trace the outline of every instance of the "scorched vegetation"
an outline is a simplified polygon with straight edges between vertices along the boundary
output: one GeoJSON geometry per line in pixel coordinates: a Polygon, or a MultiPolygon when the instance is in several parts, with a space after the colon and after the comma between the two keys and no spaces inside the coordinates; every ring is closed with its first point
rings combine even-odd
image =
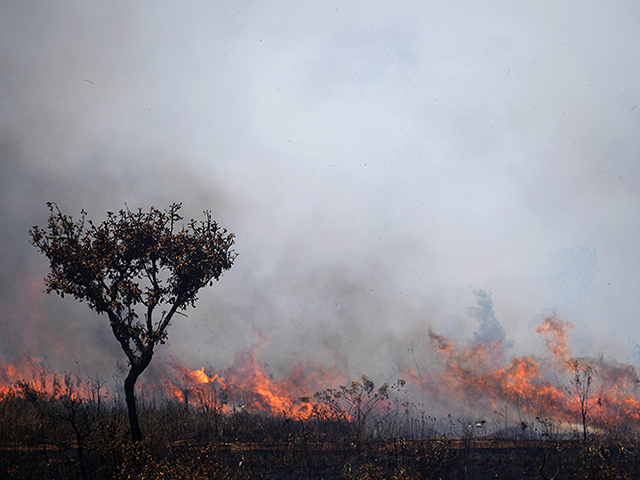
{"type": "Polygon", "coordinates": [[[525,422],[510,428],[501,423],[506,416],[496,412],[494,421],[476,421],[448,416],[438,419],[426,414],[425,406],[412,403],[402,381],[377,387],[368,377],[297,399],[310,413],[303,420],[272,412],[251,411],[226,401],[223,388],[214,399],[196,396],[191,403],[170,392],[154,397],[142,395],[140,403],[140,423],[147,433],[143,442],[131,442],[125,405],[118,396],[108,395],[101,379],[42,374],[4,387],[0,396],[0,478],[15,479],[258,479],[361,479],[602,478],[637,478],[640,473],[640,440],[635,429],[595,430],[584,439],[582,425],[540,418],[529,424],[525,422]]]}

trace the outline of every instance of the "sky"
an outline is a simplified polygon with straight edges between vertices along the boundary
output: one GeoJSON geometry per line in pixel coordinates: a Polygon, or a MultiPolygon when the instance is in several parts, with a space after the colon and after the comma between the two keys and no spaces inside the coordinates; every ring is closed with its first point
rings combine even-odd
{"type": "Polygon", "coordinates": [[[269,338],[260,354],[274,376],[301,360],[334,365],[355,378],[364,373],[388,382],[426,343],[428,329],[462,340],[493,334],[505,340],[510,355],[521,355],[542,348],[534,329],[553,311],[575,325],[571,338],[575,353],[606,356],[639,365],[640,322],[640,192],[640,5],[637,1],[437,2],[215,1],[159,2],[20,1],[0,3],[0,234],[0,358],[10,361],[26,352],[88,372],[125,360],[105,320],[71,299],[43,294],[48,262],[28,242],[29,227],[46,224],[48,200],[76,218],[84,208],[95,221],[124,207],[161,208],[180,201],[186,218],[201,218],[207,208],[222,227],[236,234],[236,265],[202,293],[196,307],[170,325],[169,342],[158,356],[174,356],[191,365],[223,365],[262,336],[269,338]]]}

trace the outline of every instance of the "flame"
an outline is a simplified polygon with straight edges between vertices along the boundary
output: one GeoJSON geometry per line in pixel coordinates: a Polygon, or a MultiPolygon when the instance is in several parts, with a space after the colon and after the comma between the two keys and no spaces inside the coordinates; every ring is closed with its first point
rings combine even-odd
{"type": "Polygon", "coordinates": [[[262,336],[248,348],[237,353],[231,363],[218,374],[203,368],[189,369],[174,358],[169,364],[169,368],[174,372],[171,379],[165,383],[165,389],[171,398],[181,402],[188,408],[193,405],[198,405],[206,410],[213,409],[226,412],[238,409],[284,416],[298,420],[304,420],[311,417],[312,413],[309,402],[301,402],[300,398],[332,385],[335,381],[344,381],[333,369],[307,363],[299,362],[281,379],[275,379],[267,373],[259,358],[260,348],[269,340],[262,336]]]}
{"type": "Polygon", "coordinates": [[[338,377],[336,373],[322,366],[303,363],[297,363],[284,378],[277,380],[266,373],[258,358],[259,349],[267,341],[263,337],[249,348],[236,354],[233,363],[224,371],[223,376],[228,383],[235,386],[234,392],[230,392],[232,397],[250,411],[259,411],[286,416],[293,419],[302,420],[310,418],[312,413],[306,404],[300,402],[299,398],[319,389],[324,388],[338,377]]]}
{"type": "Polygon", "coordinates": [[[418,385],[425,395],[449,406],[455,402],[467,407],[482,410],[490,408],[494,411],[508,405],[518,414],[517,421],[525,417],[548,418],[568,422],[576,422],[580,417],[581,408],[587,409],[592,423],[609,427],[625,422],[633,422],[640,425],[640,404],[636,397],[639,380],[637,372],[633,366],[620,364],[602,359],[576,358],[571,355],[567,331],[574,327],[571,323],[554,315],[545,318],[536,331],[543,339],[547,356],[540,359],[530,356],[513,357],[508,364],[495,361],[502,356],[502,343],[489,341],[473,342],[457,347],[452,340],[431,331],[428,332],[431,350],[435,352],[439,362],[440,371],[422,375],[411,369],[406,369],[405,374],[418,385]],[[589,391],[582,390],[583,402],[581,406],[579,387],[585,388],[589,374],[589,391]],[[540,366],[548,364],[553,365],[553,369],[547,371],[540,366]]]}
{"type": "Polygon", "coordinates": [[[23,395],[28,395],[45,400],[57,398],[80,400],[91,398],[91,380],[67,373],[60,375],[51,371],[42,359],[31,355],[24,355],[12,363],[0,363],[0,398],[11,392],[23,395]]]}
{"type": "Polygon", "coordinates": [[[49,372],[41,359],[28,355],[23,355],[20,359],[11,363],[0,364],[0,393],[5,393],[20,382],[29,382],[37,385],[44,390],[52,390],[54,381],[54,375],[49,372]]]}
{"type": "Polygon", "coordinates": [[[203,366],[199,370],[197,370],[190,372],[190,374],[194,380],[194,381],[198,383],[203,384],[209,383],[217,378],[220,378],[216,375],[214,375],[212,379],[205,371],[203,366]]]}
{"type": "MultiPolygon", "coordinates": [[[[151,381],[142,376],[137,387],[139,395],[150,395],[175,401],[183,405],[185,409],[200,408],[206,411],[228,412],[242,410],[285,416],[292,419],[303,420],[312,417],[312,403],[299,400],[344,379],[332,369],[308,363],[299,362],[279,380],[268,374],[259,358],[260,347],[268,340],[263,337],[246,349],[237,353],[231,363],[218,374],[206,367],[190,368],[173,356],[161,362],[162,378],[158,381],[151,381]]],[[[41,393],[49,396],[62,395],[78,397],[90,389],[84,387],[88,379],[66,374],[61,376],[51,373],[42,360],[27,355],[11,363],[0,363],[0,396],[12,390],[19,391],[21,382],[27,382],[41,393]]],[[[101,394],[106,395],[104,389],[101,394]]]]}
{"type": "MultiPolygon", "coordinates": [[[[544,353],[539,356],[514,356],[507,361],[503,360],[505,347],[502,340],[473,339],[464,344],[457,344],[445,336],[429,330],[425,347],[434,354],[435,360],[426,374],[406,367],[401,372],[434,407],[432,415],[440,404],[444,413],[455,413],[456,404],[466,410],[488,413],[508,407],[513,421],[537,417],[572,423],[579,422],[581,410],[587,408],[590,424],[600,427],[615,427],[625,423],[640,426],[640,404],[637,399],[640,380],[633,366],[599,358],[576,358],[571,352],[568,333],[574,327],[570,322],[553,315],[544,319],[536,330],[544,343],[544,353]],[[580,404],[581,388],[589,388],[580,404]]],[[[187,409],[200,408],[206,411],[229,412],[243,410],[283,416],[298,420],[307,420],[325,408],[314,400],[313,393],[339,385],[349,385],[345,378],[333,368],[300,361],[279,377],[269,372],[260,357],[260,349],[269,340],[262,335],[252,345],[236,354],[228,366],[217,371],[202,366],[188,367],[178,359],[169,357],[161,362],[162,379],[153,383],[142,377],[138,387],[182,404],[187,409]]],[[[47,395],[87,395],[86,380],[68,375],[53,375],[43,361],[33,356],[25,355],[10,363],[0,363],[0,396],[11,390],[20,391],[20,381],[25,381],[47,395]]]]}
{"type": "Polygon", "coordinates": [[[569,351],[567,330],[574,328],[570,322],[559,318],[555,315],[553,315],[545,318],[540,326],[535,331],[542,335],[546,349],[551,354],[553,359],[557,365],[566,367],[571,365],[573,362],[569,351]]]}

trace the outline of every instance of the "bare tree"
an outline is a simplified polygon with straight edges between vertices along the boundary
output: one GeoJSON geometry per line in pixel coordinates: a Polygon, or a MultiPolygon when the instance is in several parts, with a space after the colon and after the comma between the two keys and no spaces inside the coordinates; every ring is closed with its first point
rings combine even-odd
{"type": "Polygon", "coordinates": [[[46,293],[70,294],[80,301],[86,301],[90,308],[100,314],[107,313],[112,330],[128,359],[130,368],[124,384],[132,437],[133,441],[140,441],[142,437],[138,421],[134,388],[137,379],[150,363],[156,346],[166,340],[168,327],[175,314],[196,303],[198,290],[217,279],[232,266],[237,254],[232,250],[234,235],[219,227],[211,218],[210,212],[204,211],[205,219],[199,222],[192,220],[179,229],[175,225],[183,219],[178,213],[182,204],[173,204],[165,212],[152,207],[148,212],[123,210],[116,214],[108,211],[106,220],[97,226],[90,220],[86,220],[86,212],[82,210],[80,220],[76,222],[69,216],[62,214],[57,204],[48,202],[50,214],[46,228],[34,227],[30,230],[31,242],[50,260],[50,272],[45,279],[46,293]],[[156,315],[157,307],[162,313],[156,315]]]}
{"type": "Polygon", "coordinates": [[[583,429],[583,440],[587,440],[588,429],[587,428],[587,420],[588,414],[593,406],[592,401],[590,398],[590,393],[593,376],[596,372],[594,368],[588,365],[580,364],[579,360],[575,360],[571,367],[574,375],[570,382],[573,387],[566,390],[577,403],[580,411],[583,429]]]}

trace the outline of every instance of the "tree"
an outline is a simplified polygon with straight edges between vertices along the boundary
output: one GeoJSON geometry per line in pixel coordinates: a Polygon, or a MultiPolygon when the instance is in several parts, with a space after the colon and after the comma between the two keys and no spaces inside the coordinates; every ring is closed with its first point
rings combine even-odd
{"type": "Polygon", "coordinates": [[[597,373],[592,366],[580,364],[579,360],[575,360],[571,367],[575,376],[570,380],[573,389],[567,388],[568,393],[577,402],[580,412],[583,429],[583,440],[586,441],[588,432],[587,425],[587,416],[593,406],[590,397],[590,390],[594,374],[597,373]]]}
{"type": "Polygon", "coordinates": [[[35,226],[30,230],[31,243],[50,260],[50,272],[45,278],[46,292],[73,296],[99,314],[107,314],[112,331],[127,357],[130,368],[124,384],[132,438],[135,442],[142,439],[136,408],[135,382],[151,362],[156,345],[166,342],[167,328],[174,316],[190,306],[194,308],[199,289],[218,280],[224,271],[232,267],[236,254],[232,249],[234,235],[221,228],[211,218],[210,211],[204,211],[205,219],[199,222],[192,220],[178,229],[175,225],[183,219],[178,213],[182,204],[173,204],[164,212],[153,207],[147,212],[140,209],[131,213],[128,208],[117,213],[108,212],[106,220],[97,226],[90,220],[86,220],[86,212],[82,209],[80,221],[74,222],[71,216],[63,215],[55,203],[47,202],[50,212],[46,229],[35,226]]]}

